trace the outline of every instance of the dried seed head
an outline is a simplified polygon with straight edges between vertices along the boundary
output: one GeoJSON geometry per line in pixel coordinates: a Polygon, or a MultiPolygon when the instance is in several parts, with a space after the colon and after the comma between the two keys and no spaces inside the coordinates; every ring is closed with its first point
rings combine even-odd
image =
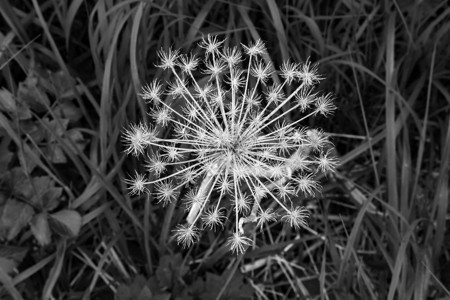
{"type": "Polygon", "coordinates": [[[192,246],[198,239],[200,235],[199,233],[199,229],[196,227],[192,225],[178,225],[176,229],[174,231],[174,235],[176,239],[178,244],[182,245],[184,248],[188,248],[192,246]]]}
{"type": "Polygon", "coordinates": [[[246,249],[251,245],[252,241],[251,239],[237,232],[236,232],[231,236],[230,236],[227,242],[227,243],[230,247],[231,251],[237,253],[235,254],[240,254],[245,253],[246,249]]]}
{"type": "Polygon", "coordinates": [[[189,247],[199,238],[199,230],[195,224],[203,222],[203,228],[216,229],[224,224],[226,220],[221,209],[226,208],[235,222],[235,232],[228,240],[231,250],[242,254],[251,243],[250,239],[242,234],[243,223],[256,222],[259,228],[266,223],[279,219],[296,228],[306,226],[307,210],[303,207],[291,207],[295,195],[302,194],[306,197],[312,196],[321,187],[314,177],[317,171],[328,173],[336,170],[337,162],[329,150],[330,143],[325,133],[317,129],[310,129],[300,126],[307,118],[320,114],[324,116],[331,115],[336,108],[333,103],[331,94],[319,96],[313,92],[314,87],[322,78],[318,73],[318,66],[308,60],[302,64],[289,61],[283,63],[278,69],[263,60],[267,50],[261,39],[247,46],[223,48],[224,41],[215,36],[208,35],[198,44],[205,56],[189,54],[180,54],[179,50],[161,50],[157,53],[161,61],[158,67],[170,73],[170,82],[155,81],[144,87],[140,95],[149,104],[152,121],[161,128],[161,136],[150,126],[142,123],[132,125],[124,133],[126,153],[138,156],[151,148],[146,168],[157,179],[147,180],[141,174],[127,180],[132,195],[150,191],[145,187],[153,183],[156,199],[163,204],[171,203],[177,199],[180,190],[189,210],[187,221],[188,225],[180,226],[175,230],[175,236],[179,244],[189,247]],[[275,205],[279,207],[276,215],[272,209],[275,205]],[[192,189],[185,193],[183,188],[192,189]]]}

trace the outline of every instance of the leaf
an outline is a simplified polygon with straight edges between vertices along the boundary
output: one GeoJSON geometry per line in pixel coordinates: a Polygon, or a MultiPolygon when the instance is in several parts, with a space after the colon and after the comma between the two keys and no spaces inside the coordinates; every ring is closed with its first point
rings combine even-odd
{"type": "Polygon", "coordinates": [[[40,246],[45,246],[51,243],[51,234],[48,222],[48,217],[47,213],[38,213],[40,214],[34,216],[30,224],[30,228],[34,236],[38,242],[40,246]]]}
{"type": "Polygon", "coordinates": [[[14,285],[11,277],[1,268],[0,269],[0,287],[4,288],[10,294],[14,300],[23,300],[23,298],[19,292],[14,285]]]}
{"type": "Polygon", "coordinates": [[[67,159],[62,148],[56,143],[51,143],[45,147],[44,152],[46,156],[51,162],[56,163],[66,163],[67,159]]]}
{"type": "Polygon", "coordinates": [[[34,197],[39,197],[47,190],[52,186],[53,186],[53,182],[51,178],[47,176],[34,177],[29,179],[19,167],[19,170],[15,171],[12,178],[11,182],[13,190],[13,194],[22,196],[27,199],[31,199],[34,197]]]}
{"type": "Polygon", "coordinates": [[[132,298],[135,298],[140,292],[145,285],[146,287],[146,279],[141,275],[137,275],[133,280],[133,281],[129,286],[132,298]]]}
{"type": "Polygon", "coordinates": [[[11,92],[3,88],[1,89],[0,90],[0,110],[1,110],[10,114],[15,112],[16,110],[16,103],[11,92]]]}
{"type": "Polygon", "coordinates": [[[13,153],[6,150],[1,150],[0,155],[0,173],[5,173],[8,168],[8,165],[11,160],[13,156],[13,153]]]}
{"type": "Polygon", "coordinates": [[[9,91],[5,89],[1,88],[3,89],[0,89],[0,110],[5,112],[14,117],[16,117],[20,120],[30,119],[31,117],[31,112],[29,108],[25,105],[15,100],[13,94],[9,91]]]}
{"type": "MultiPolygon", "coordinates": [[[[253,294],[253,290],[251,286],[245,283],[243,279],[244,279],[241,273],[236,273],[231,280],[231,282],[229,283],[225,292],[220,299],[238,300],[251,299],[253,294]]],[[[215,299],[218,295],[222,288],[225,284],[229,275],[228,272],[224,272],[221,276],[211,273],[207,273],[204,292],[200,296],[201,299],[215,299]]]]}
{"type": "Polygon", "coordinates": [[[86,143],[83,136],[81,132],[78,128],[67,129],[69,123],[69,119],[61,119],[60,122],[56,122],[55,120],[49,121],[45,118],[42,122],[43,131],[45,129],[47,133],[47,145],[44,149],[44,152],[48,158],[49,157],[52,162],[57,163],[66,163],[67,161],[65,153],[63,149],[60,144],[61,141],[57,142],[57,137],[63,138],[63,143],[73,151],[73,152],[78,153],[83,151],[85,147],[86,143]]]}
{"type": "Polygon", "coordinates": [[[23,120],[19,122],[19,126],[21,134],[26,134],[29,138],[33,140],[34,143],[39,144],[43,141],[46,136],[44,131],[41,126],[37,126],[39,125],[34,121],[36,120],[29,119],[27,120],[23,120]]]}
{"type": "Polygon", "coordinates": [[[172,272],[170,261],[171,263],[171,257],[168,255],[164,255],[160,260],[160,262],[156,271],[156,276],[161,287],[166,288],[171,287],[172,281],[172,276],[173,270],[172,272]]]}
{"type": "Polygon", "coordinates": [[[13,270],[15,268],[21,263],[25,256],[28,251],[28,248],[20,247],[5,245],[0,245],[0,270],[1,268],[7,273],[11,273],[13,270]]]}
{"type": "Polygon", "coordinates": [[[47,118],[43,118],[41,126],[42,126],[42,130],[46,132],[47,134],[47,141],[50,142],[57,142],[56,136],[60,136],[59,137],[63,136],[67,129],[69,122],[69,120],[65,119],[51,120],[51,121],[47,118]]]}
{"type": "Polygon", "coordinates": [[[71,121],[72,122],[76,122],[81,119],[82,115],[81,110],[77,107],[71,102],[66,100],[67,101],[61,101],[53,110],[56,116],[57,116],[63,119],[67,119],[71,121]]]}
{"type": "Polygon", "coordinates": [[[136,298],[136,300],[147,300],[151,299],[153,300],[155,298],[152,298],[153,295],[151,291],[148,286],[143,286],[139,293],[138,294],[136,298]]]}
{"type": "Polygon", "coordinates": [[[38,164],[37,160],[39,155],[40,154],[31,151],[31,149],[29,149],[22,152],[20,152],[19,155],[20,165],[25,169],[26,167],[27,172],[30,173],[33,171],[38,164]]]}
{"type": "Polygon", "coordinates": [[[47,192],[46,190],[42,196],[43,208],[48,211],[51,211],[56,208],[56,207],[59,203],[60,202],[63,189],[60,187],[52,187],[47,190],[47,192]]]}
{"type": "Polygon", "coordinates": [[[22,247],[6,245],[0,245],[0,257],[11,259],[19,263],[23,260],[29,249],[28,247],[22,247]]]}
{"type": "Polygon", "coordinates": [[[132,299],[131,292],[128,286],[124,283],[123,283],[121,284],[120,284],[115,294],[115,300],[128,300],[132,299]]]}
{"type": "Polygon", "coordinates": [[[156,292],[160,291],[161,290],[160,287],[158,280],[156,277],[157,276],[153,276],[149,278],[146,284],[150,289],[151,291],[156,292]]]}
{"type": "Polygon", "coordinates": [[[127,284],[121,284],[118,289],[115,296],[115,300],[153,300],[155,299],[152,292],[151,293],[151,288],[147,284],[146,279],[141,275],[137,275],[130,284],[126,285],[127,284]]]}
{"type": "MultiPolygon", "coordinates": [[[[19,183],[27,179],[27,178],[22,169],[23,168],[17,167],[15,167],[5,172],[0,174],[0,181],[2,189],[3,190],[8,191],[8,193],[13,192],[14,195],[14,186],[19,183]]],[[[0,204],[2,203],[0,200],[0,204]]]]}
{"type": "Polygon", "coordinates": [[[58,234],[62,236],[69,237],[75,237],[78,235],[82,225],[82,217],[77,211],[73,210],[66,209],[50,215],[49,221],[50,223],[50,227],[58,234]]]}
{"type": "MultiPolygon", "coordinates": [[[[51,86],[51,91],[56,97],[57,98],[62,98],[64,93],[66,93],[70,90],[74,80],[71,76],[66,76],[66,73],[61,70],[58,70],[60,71],[50,73],[49,79],[51,86]]],[[[72,96],[71,99],[75,97],[72,92],[72,96]]]]}
{"type": "Polygon", "coordinates": [[[15,180],[16,182],[13,188],[14,195],[21,195],[35,205],[39,206],[39,207],[50,211],[56,207],[59,202],[62,192],[62,188],[54,187],[55,183],[49,176],[44,176],[34,177],[29,179],[22,173],[15,174],[16,178],[20,178],[22,180],[15,180]]]}
{"type": "MultiPolygon", "coordinates": [[[[161,293],[163,294],[158,294],[152,297],[150,300],[170,300],[171,298],[171,294],[169,293],[161,293]]],[[[186,300],[188,300],[187,298],[186,300]]]]}
{"type": "MultiPolygon", "coordinates": [[[[74,128],[67,131],[67,137],[70,139],[77,149],[73,149],[74,152],[81,152],[83,151],[86,144],[83,136],[81,132],[78,128],[74,128]]],[[[68,146],[71,146],[70,142],[69,144],[68,142],[68,146]]]]}
{"type": "Polygon", "coordinates": [[[161,288],[173,288],[172,284],[174,281],[174,277],[181,276],[180,271],[180,267],[182,266],[183,260],[179,253],[174,256],[168,255],[164,255],[160,260],[160,262],[156,271],[156,276],[161,288]]]}
{"type": "Polygon", "coordinates": [[[9,198],[4,205],[0,206],[0,239],[5,238],[8,240],[13,240],[28,223],[31,219],[34,213],[32,208],[28,205],[22,202],[20,202],[12,198],[9,198]]]}
{"type": "Polygon", "coordinates": [[[47,95],[41,88],[38,84],[38,78],[32,75],[27,77],[25,81],[19,83],[18,94],[18,98],[21,103],[26,103],[34,112],[41,113],[46,112],[48,107],[50,107],[50,101],[47,95]]]}
{"type": "Polygon", "coordinates": [[[0,269],[3,269],[4,272],[9,274],[9,273],[13,272],[16,267],[17,267],[17,263],[14,260],[1,257],[0,258],[0,269]]]}
{"type": "Polygon", "coordinates": [[[188,288],[189,292],[189,294],[194,295],[198,295],[202,293],[206,288],[205,286],[205,282],[201,277],[197,277],[194,282],[190,284],[188,288]]]}

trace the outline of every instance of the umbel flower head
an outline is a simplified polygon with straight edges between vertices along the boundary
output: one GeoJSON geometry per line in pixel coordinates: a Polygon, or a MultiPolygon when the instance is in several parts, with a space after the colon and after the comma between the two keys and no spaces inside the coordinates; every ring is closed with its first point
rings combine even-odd
{"type": "Polygon", "coordinates": [[[170,73],[170,81],[155,80],[144,87],[140,95],[150,106],[149,114],[154,121],[150,124],[133,124],[124,133],[126,152],[135,156],[147,155],[145,167],[153,176],[136,173],[134,177],[126,180],[131,194],[149,193],[149,185],[153,185],[152,193],[159,203],[168,204],[181,197],[186,204],[188,211],[185,224],[178,226],[174,231],[177,242],[187,247],[198,241],[201,229],[208,227],[213,229],[222,228],[226,219],[235,222],[235,229],[228,241],[231,250],[241,254],[252,242],[244,233],[243,225],[248,222],[255,222],[259,228],[268,222],[280,220],[295,228],[306,227],[308,214],[306,209],[298,205],[299,196],[310,197],[321,187],[314,177],[316,172],[332,172],[336,166],[336,161],[329,152],[329,141],[322,131],[301,126],[306,119],[319,114],[327,116],[335,110],[331,94],[321,95],[313,92],[314,85],[322,79],[317,72],[317,66],[307,61],[302,63],[284,62],[277,70],[268,62],[263,59],[266,49],[262,41],[240,47],[224,47],[224,41],[209,35],[199,43],[203,57],[192,54],[181,54],[179,50],[160,50],[158,67],[170,73]]]}

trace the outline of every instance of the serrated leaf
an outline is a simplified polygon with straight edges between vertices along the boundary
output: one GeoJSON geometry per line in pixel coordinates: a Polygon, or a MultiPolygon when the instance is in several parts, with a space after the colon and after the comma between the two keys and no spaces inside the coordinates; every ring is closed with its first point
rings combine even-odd
{"type": "Polygon", "coordinates": [[[61,101],[53,110],[55,114],[55,115],[63,119],[67,119],[71,121],[72,122],[76,122],[81,119],[82,115],[81,110],[72,103],[73,102],[67,101],[61,101]]]}
{"type": "Polygon", "coordinates": [[[132,282],[127,285],[125,284],[121,284],[118,289],[115,296],[115,300],[147,300],[154,299],[152,294],[151,289],[147,284],[146,279],[141,275],[137,275],[132,282]]]}
{"type": "Polygon", "coordinates": [[[31,112],[29,108],[25,105],[16,100],[11,92],[7,90],[2,88],[1,90],[0,88],[0,110],[5,112],[12,116],[16,117],[20,120],[30,119],[31,117],[31,112]]]}
{"type": "Polygon", "coordinates": [[[131,294],[131,292],[129,288],[126,284],[122,283],[123,284],[120,284],[115,294],[115,300],[128,300],[132,299],[131,294]]]}
{"type": "Polygon", "coordinates": [[[51,178],[47,176],[34,177],[30,179],[26,177],[22,170],[15,173],[13,181],[13,193],[16,195],[20,195],[28,199],[38,196],[40,197],[47,190],[54,185],[54,184],[51,178]]]}
{"type": "Polygon", "coordinates": [[[10,113],[15,112],[16,108],[16,103],[11,92],[3,88],[1,89],[0,90],[0,110],[5,112],[10,113]]]}
{"type": "MultiPolygon", "coordinates": [[[[14,300],[23,300],[23,298],[13,283],[13,279],[1,268],[0,269],[0,286],[2,287],[1,292],[2,299],[4,299],[5,294],[4,292],[6,289],[6,295],[9,293],[14,300]]],[[[7,298],[8,300],[12,298],[7,298]]]]}
{"type": "Polygon", "coordinates": [[[9,258],[19,262],[21,262],[28,251],[29,248],[25,247],[12,246],[8,245],[0,245],[0,257],[9,258]]]}
{"type": "Polygon", "coordinates": [[[53,214],[51,214],[49,220],[51,228],[58,234],[62,236],[69,237],[76,237],[79,233],[82,223],[82,218],[80,214],[76,211],[67,209],[68,210],[62,210],[53,214]]]}
{"type": "Polygon", "coordinates": [[[148,279],[146,284],[152,291],[156,292],[161,290],[160,287],[158,280],[156,277],[157,276],[153,276],[148,279]]]}
{"type": "Polygon", "coordinates": [[[163,288],[172,287],[173,277],[182,276],[179,271],[183,260],[180,253],[173,256],[169,255],[163,256],[160,260],[160,262],[156,271],[156,276],[161,287],[163,288]]]}
{"type": "Polygon", "coordinates": [[[33,140],[34,143],[39,144],[46,138],[45,132],[39,124],[37,124],[35,120],[29,119],[27,120],[23,120],[19,122],[19,126],[21,133],[26,134],[29,138],[33,140]]]}
{"type": "Polygon", "coordinates": [[[5,173],[8,168],[8,165],[11,160],[13,156],[13,153],[8,151],[1,151],[0,154],[0,173],[5,173]]]}
{"type": "Polygon", "coordinates": [[[62,189],[58,187],[54,187],[55,182],[48,176],[44,176],[34,177],[30,179],[25,176],[23,172],[16,172],[14,181],[13,192],[14,195],[20,195],[39,207],[44,208],[48,211],[50,211],[55,208],[62,193],[62,189]]]}
{"type": "Polygon", "coordinates": [[[34,236],[40,245],[43,246],[50,244],[51,240],[51,234],[48,222],[48,217],[47,213],[41,213],[39,214],[34,216],[31,221],[30,224],[30,228],[34,236]]]}
{"type": "Polygon", "coordinates": [[[130,284],[129,287],[132,297],[135,298],[140,292],[145,285],[146,287],[146,280],[143,276],[138,274],[133,280],[130,284]]]}
{"type": "MultiPolygon", "coordinates": [[[[161,293],[163,294],[158,294],[153,296],[151,299],[152,300],[170,300],[171,298],[171,294],[169,293],[161,293]]],[[[180,298],[175,298],[178,299],[180,298]]]]}
{"type": "MultiPolygon", "coordinates": [[[[51,91],[56,97],[57,98],[62,98],[64,93],[65,93],[70,90],[74,80],[71,76],[66,76],[66,73],[61,70],[58,70],[60,71],[50,73],[49,80],[51,84],[52,89],[51,91]]],[[[72,95],[71,99],[75,97],[72,92],[73,97],[72,95]]]]}
{"type": "Polygon", "coordinates": [[[8,199],[6,195],[1,192],[0,193],[0,210],[2,206],[4,206],[8,199]]]}
{"type": "MultiPolygon", "coordinates": [[[[75,146],[77,148],[75,149],[71,149],[75,152],[81,152],[83,151],[86,144],[83,136],[81,132],[78,128],[74,128],[67,131],[67,136],[75,146]]],[[[68,146],[71,146],[71,143],[68,143],[68,146]]]]}
{"type": "Polygon", "coordinates": [[[51,187],[47,191],[46,190],[42,196],[43,205],[45,210],[50,211],[51,211],[56,208],[56,207],[59,203],[60,202],[63,189],[59,187],[51,187]]]}
{"type": "Polygon", "coordinates": [[[13,189],[13,187],[24,180],[28,179],[27,178],[21,167],[14,167],[5,173],[0,175],[4,184],[9,188],[7,189],[13,189]]]}
{"type": "Polygon", "coordinates": [[[56,163],[66,163],[67,159],[62,148],[56,143],[52,143],[45,147],[44,152],[46,156],[51,162],[56,163]]]}
{"type": "MultiPolygon", "coordinates": [[[[233,276],[221,298],[221,299],[238,300],[251,299],[253,292],[252,287],[244,282],[242,274],[237,271],[233,276]]],[[[200,298],[203,299],[215,299],[223,287],[226,283],[230,272],[224,272],[221,276],[211,273],[207,273],[205,285],[204,284],[205,289],[200,298]]]]}
{"type": "Polygon", "coordinates": [[[69,120],[65,119],[61,119],[60,124],[54,121],[50,121],[46,120],[44,121],[47,132],[47,145],[44,150],[44,153],[55,163],[63,163],[67,162],[65,153],[60,145],[60,141],[57,141],[57,136],[63,139],[65,141],[63,143],[68,147],[75,153],[81,152],[84,150],[86,143],[84,138],[79,128],[74,128],[67,130],[69,120]]]}
{"type": "Polygon", "coordinates": [[[63,136],[63,135],[67,130],[67,128],[69,124],[69,120],[67,119],[50,120],[46,118],[42,120],[42,130],[46,131],[47,133],[47,141],[50,142],[57,142],[56,136],[63,136]]]}
{"type": "Polygon", "coordinates": [[[6,238],[7,240],[11,240],[15,238],[20,232],[28,223],[31,219],[34,213],[32,208],[28,205],[24,203],[11,198],[9,198],[0,208],[0,238],[6,238]]]}
{"type": "Polygon", "coordinates": [[[25,103],[34,111],[40,113],[45,112],[50,105],[50,101],[46,93],[42,90],[38,84],[38,78],[35,76],[28,76],[25,81],[19,83],[18,93],[18,97],[21,103],[25,103]]]}
{"type": "Polygon", "coordinates": [[[27,172],[30,173],[34,170],[38,163],[36,161],[39,154],[33,152],[29,149],[28,151],[20,152],[19,155],[20,165],[24,168],[26,168],[27,172]]]}
{"type": "Polygon", "coordinates": [[[151,291],[148,286],[143,286],[139,293],[138,294],[136,298],[136,300],[147,300],[151,299],[153,300],[153,295],[151,291]]]}
{"type": "Polygon", "coordinates": [[[197,277],[194,282],[189,285],[189,293],[193,295],[197,295],[202,293],[206,288],[205,287],[205,282],[201,277],[197,277]]]}
{"type": "Polygon", "coordinates": [[[40,176],[38,177],[33,177],[32,181],[35,186],[36,192],[40,194],[38,195],[42,195],[46,193],[53,187],[54,187],[55,182],[54,181],[51,177],[47,176],[40,176]]]}
{"type": "Polygon", "coordinates": [[[0,258],[0,269],[3,269],[5,273],[10,273],[17,267],[17,263],[14,260],[1,257],[0,258]]]}
{"type": "Polygon", "coordinates": [[[28,248],[5,245],[0,245],[0,268],[4,268],[2,269],[7,273],[9,273],[21,263],[26,254],[28,250],[28,248]]]}

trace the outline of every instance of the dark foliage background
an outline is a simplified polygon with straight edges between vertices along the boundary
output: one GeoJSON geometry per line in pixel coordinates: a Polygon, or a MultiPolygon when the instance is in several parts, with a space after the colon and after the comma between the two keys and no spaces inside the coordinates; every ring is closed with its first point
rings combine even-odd
{"type": "Polygon", "coordinates": [[[450,295],[450,276],[448,223],[450,138],[450,58],[450,7],[446,1],[364,1],[277,1],[273,0],[207,1],[28,0],[20,1],[2,0],[0,4],[0,299],[250,299],[447,299],[450,295]],[[312,120],[309,125],[321,127],[331,136],[341,163],[337,174],[322,178],[323,192],[307,204],[310,211],[309,230],[294,231],[278,223],[255,235],[257,246],[240,256],[233,256],[224,245],[230,229],[219,232],[205,232],[199,244],[183,250],[171,238],[171,231],[186,212],[179,206],[160,207],[149,197],[129,196],[123,180],[139,166],[139,162],[124,155],[120,132],[130,123],[147,119],[145,104],[137,96],[143,84],[162,74],[155,66],[157,49],[169,47],[191,49],[206,34],[220,35],[230,44],[247,43],[260,38],[266,42],[269,58],[277,65],[288,59],[301,62],[308,58],[320,64],[320,71],[326,78],[320,86],[321,90],[334,91],[338,110],[332,118],[312,120]]]}

